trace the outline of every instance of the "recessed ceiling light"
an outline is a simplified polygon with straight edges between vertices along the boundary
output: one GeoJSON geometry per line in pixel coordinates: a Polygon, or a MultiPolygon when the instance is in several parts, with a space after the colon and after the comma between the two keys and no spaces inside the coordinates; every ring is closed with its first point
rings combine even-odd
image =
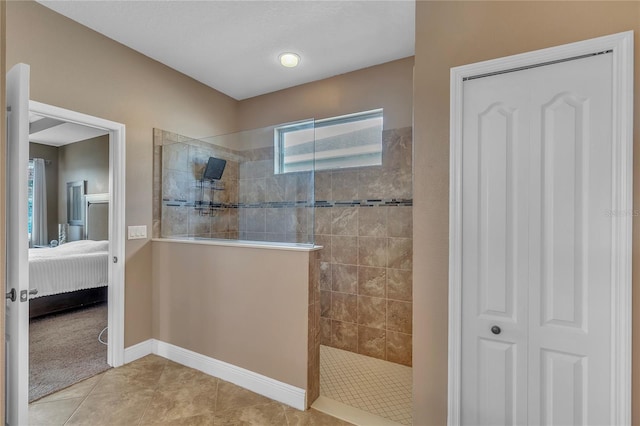
{"type": "Polygon", "coordinates": [[[294,53],[286,52],[288,53],[282,53],[279,57],[280,62],[284,67],[288,67],[290,68],[295,67],[299,64],[300,60],[300,56],[294,53]]]}

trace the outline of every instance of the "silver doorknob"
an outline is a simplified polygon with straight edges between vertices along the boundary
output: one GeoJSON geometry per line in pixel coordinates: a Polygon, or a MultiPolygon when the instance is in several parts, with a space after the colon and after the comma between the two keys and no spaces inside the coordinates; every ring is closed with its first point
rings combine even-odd
{"type": "Polygon", "coordinates": [[[501,328],[499,326],[495,325],[491,327],[491,332],[496,335],[500,334],[501,332],[501,328]]]}

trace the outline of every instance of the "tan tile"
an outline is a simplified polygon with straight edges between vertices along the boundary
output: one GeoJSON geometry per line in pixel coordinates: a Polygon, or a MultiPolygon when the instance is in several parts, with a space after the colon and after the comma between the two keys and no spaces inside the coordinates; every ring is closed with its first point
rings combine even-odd
{"type": "Polygon", "coordinates": [[[226,381],[219,380],[218,384],[216,406],[216,412],[247,407],[259,404],[264,404],[270,402],[271,400],[263,396],[245,389],[226,381]]]}
{"type": "Polygon", "coordinates": [[[332,192],[331,187],[331,171],[322,171],[314,174],[315,182],[314,186],[315,196],[315,200],[322,201],[328,201],[333,200],[332,192]]]}
{"type": "Polygon", "coordinates": [[[321,318],[320,321],[320,333],[321,331],[320,338],[321,344],[326,345],[331,345],[331,319],[327,318],[321,318]]]}
{"type": "Polygon", "coordinates": [[[153,423],[144,423],[144,418],[140,425],[143,426],[161,425],[184,426],[215,426],[215,419],[213,414],[203,414],[201,415],[191,416],[168,420],[163,422],[153,423]]]}
{"type": "Polygon", "coordinates": [[[413,259],[412,240],[411,238],[388,238],[388,259],[387,266],[391,268],[407,270],[412,270],[413,259]]]}
{"type": "Polygon", "coordinates": [[[349,264],[356,265],[358,261],[358,238],[354,236],[331,236],[331,262],[335,264],[349,264]]]}
{"type": "Polygon", "coordinates": [[[64,425],[85,398],[83,397],[78,397],[76,398],[67,398],[59,400],[54,400],[50,402],[43,402],[33,403],[29,405],[29,425],[48,426],[64,425]]]}
{"type": "Polygon", "coordinates": [[[364,355],[381,359],[385,359],[385,352],[386,334],[385,330],[360,326],[358,327],[358,353],[364,355]]]}
{"type": "Polygon", "coordinates": [[[358,264],[361,266],[366,266],[385,267],[387,263],[387,238],[367,237],[359,237],[358,242],[358,264]]]}
{"type": "Polygon", "coordinates": [[[82,381],[38,400],[37,402],[47,402],[59,400],[83,397],[87,396],[106,373],[102,373],[82,381]]]}
{"type": "MultiPolygon", "coordinates": [[[[320,286],[321,290],[332,290],[332,264],[328,262],[320,261],[320,286]]],[[[318,258],[322,257],[318,253],[318,258]]]]}
{"type": "Polygon", "coordinates": [[[153,390],[137,390],[135,391],[122,391],[118,393],[102,394],[90,394],[82,403],[68,421],[66,425],[89,425],[94,426],[133,425],[138,424],[149,404],[154,392],[153,390]]]}
{"type": "Polygon", "coordinates": [[[333,209],[328,207],[319,207],[315,209],[315,234],[331,234],[332,212],[333,209]]]}
{"type": "Polygon", "coordinates": [[[383,132],[383,168],[387,170],[399,169],[412,170],[412,142],[411,127],[406,128],[387,130],[383,132]]]}
{"type": "Polygon", "coordinates": [[[347,293],[356,295],[357,291],[358,269],[356,265],[350,265],[334,264],[332,267],[332,290],[335,292],[347,293]]]}
{"type": "Polygon", "coordinates": [[[358,266],[358,294],[376,297],[385,297],[385,287],[387,278],[386,277],[387,273],[385,268],[370,267],[358,266]]]}
{"type": "Polygon", "coordinates": [[[357,352],[357,324],[347,323],[334,320],[332,322],[332,331],[331,346],[353,352],[357,352]]]}
{"type": "Polygon", "coordinates": [[[315,244],[324,247],[319,252],[319,257],[320,261],[325,262],[331,262],[331,235],[315,235],[315,244]]]}
{"type": "Polygon", "coordinates": [[[321,317],[331,318],[331,291],[323,291],[325,290],[321,291],[320,301],[321,311],[321,317]]]}
{"type": "Polygon", "coordinates": [[[331,184],[333,200],[340,201],[347,201],[359,199],[358,189],[358,185],[353,183],[358,182],[358,171],[347,171],[345,172],[332,172],[331,184]]]}
{"type": "Polygon", "coordinates": [[[388,361],[410,366],[412,366],[412,335],[387,331],[386,352],[387,352],[386,356],[388,361]]]}
{"type": "Polygon", "coordinates": [[[373,328],[384,329],[386,321],[386,299],[359,295],[357,302],[357,320],[358,324],[373,328]]]}
{"type": "Polygon", "coordinates": [[[392,237],[396,237],[411,238],[413,230],[412,223],[412,206],[398,206],[396,207],[388,207],[387,226],[387,236],[392,237]]]}
{"type": "Polygon", "coordinates": [[[332,215],[331,235],[358,235],[358,212],[359,208],[355,207],[334,207],[336,208],[331,208],[332,215]]]}
{"type": "Polygon", "coordinates": [[[387,269],[387,298],[397,300],[408,301],[412,301],[412,271],[393,269],[387,269]]]}
{"type": "Polygon", "coordinates": [[[148,356],[131,363],[105,372],[102,378],[92,390],[91,394],[119,393],[123,391],[152,390],[156,387],[166,364],[168,360],[155,356],[148,356]]]}
{"type": "Polygon", "coordinates": [[[411,302],[406,302],[390,300],[387,300],[387,330],[395,331],[410,334],[412,333],[412,306],[411,302]]]}
{"type": "Polygon", "coordinates": [[[300,411],[290,407],[284,406],[285,413],[289,426],[347,426],[351,424],[316,410],[312,409],[305,411],[300,411]]]}
{"type": "Polygon", "coordinates": [[[332,292],[331,299],[331,318],[335,320],[347,322],[355,323],[357,319],[357,296],[353,294],[347,294],[335,292],[332,292]]]}
{"type": "Polygon", "coordinates": [[[276,402],[269,403],[217,412],[215,416],[215,425],[226,426],[279,426],[286,425],[287,423],[283,405],[276,402]]]}
{"type": "Polygon", "coordinates": [[[172,420],[200,415],[212,414],[215,410],[217,385],[217,379],[195,370],[181,366],[170,365],[166,368],[158,388],[154,394],[148,407],[142,419],[142,424],[152,424],[165,423],[172,420]]]}
{"type": "Polygon", "coordinates": [[[387,213],[388,207],[365,207],[360,208],[358,220],[358,236],[385,237],[387,232],[387,213]]]}

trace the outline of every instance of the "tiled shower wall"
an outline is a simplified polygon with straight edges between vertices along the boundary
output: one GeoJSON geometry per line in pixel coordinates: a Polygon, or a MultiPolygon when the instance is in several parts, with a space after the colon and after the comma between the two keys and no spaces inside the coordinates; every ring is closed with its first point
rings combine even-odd
{"type": "Polygon", "coordinates": [[[257,241],[313,243],[313,174],[309,172],[281,174],[274,174],[273,148],[263,148],[239,151],[228,149],[221,146],[156,129],[154,135],[154,237],[189,237],[235,239],[257,241]],[[226,159],[227,164],[221,180],[221,190],[211,190],[207,181],[202,195],[198,185],[209,156],[226,159]],[[201,200],[206,204],[212,201],[216,209],[197,210],[194,202],[201,200]]]}
{"type": "Polygon", "coordinates": [[[412,364],[412,168],[412,128],[383,131],[383,166],[316,172],[315,183],[316,210],[315,215],[315,243],[324,246],[319,255],[321,298],[321,343],[330,346],[406,365],[412,364]]]}
{"type": "Polygon", "coordinates": [[[318,253],[320,270],[320,339],[323,344],[411,366],[412,295],[412,128],[383,131],[383,165],[379,166],[316,172],[315,177],[315,208],[310,208],[311,176],[308,172],[273,175],[273,149],[265,149],[237,152],[156,129],[154,160],[154,236],[190,236],[288,242],[307,242],[314,238],[316,243],[325,247],[318,253]],[[211,216],[201,216],[190,203],[195,199],[194,184],[210,155],[227,159],[228,163],[223,178],[225,190],[216,193],[216,201],[224,201],[225,207],[211,216]],[[168,170],[160,174],[162,167],[168,170]]]}
{"type": "Polygon", "coordinates": [[[239,236],[242,240],[305,243],[313,243],[313,208],[309,207],[313,205],[313,185],[311,172],[304,172],[281,174],[274,174],[274,168],[273,147],[243,151],[244,161],[240,164],[239,197],[241,205],[245,206],[240,210],[239,223],[239,236]]]}
{"type": "Polygon", "coordinates": [[[189,237],[237,239],[239,222],[237,205],[238,197],[239,165],[243,157],[238,153],[225,148],[189,138],[170,132],[154,129],[154,182],[153,237],[189,237]],[[210,156],[226,159],[227,163],[221,181],[220,190],[211,190],[207,182],[203,191],[199,186],[198,178],[202,176],[205,167],[210,156]],[[194,203],[198,199],[205,203],[214,202],[217,207],[213,210],[208,209],[196,210],[194,203]]]}

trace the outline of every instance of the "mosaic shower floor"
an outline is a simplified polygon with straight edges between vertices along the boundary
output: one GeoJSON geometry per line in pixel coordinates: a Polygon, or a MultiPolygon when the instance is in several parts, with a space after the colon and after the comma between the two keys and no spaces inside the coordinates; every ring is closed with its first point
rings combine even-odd
{"type": "Polygon", "coordinates": [[[320,392],[321,396],[395,422],[406,425],[412,425],[412,368],[346,351],[321,345],[320,350],[320,392]]]}

